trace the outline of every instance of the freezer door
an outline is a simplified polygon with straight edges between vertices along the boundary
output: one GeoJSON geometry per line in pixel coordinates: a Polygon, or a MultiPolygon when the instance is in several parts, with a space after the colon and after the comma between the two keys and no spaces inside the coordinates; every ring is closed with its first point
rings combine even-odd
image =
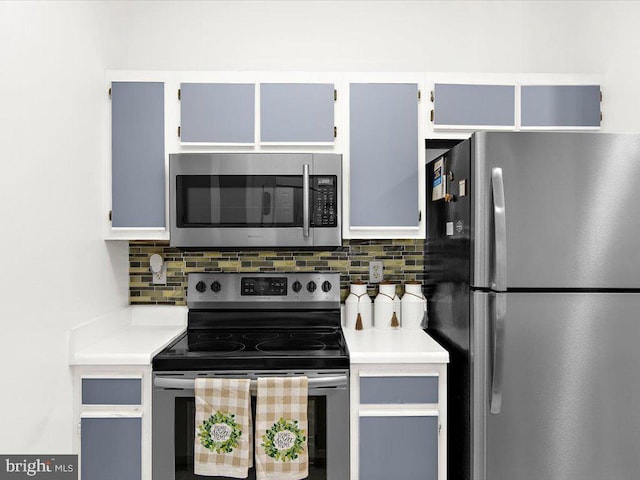
{"type": "Polygon", "coordinates": [[[640,135],[624,134],[537,132],[486,132],[474,134],[471,139],[473,187],[473,287],[494,288],[496,258],[496,212],[494,202],[496,185],[491,176],[499,167],[504,187],[506,226],[506,274],[507,288],[593,288],[640,288],[640,209],[640,201],[635,194],[640,176],[640,135]]]}
{"type": "Polygon", "coordinates": [[[474,436],[475,480],[538,480],[542,479],[627,480],[640,478],[640,410],[637,406],[640,395],[640,317],[640,293],[507,293],[503,338],[496,342],[494,316],[495,294],[474,293],[474,302],[476,315],[474,389],[474,436]],[[492,386],[496,387],[493,376],[498,368],[504,374],[498,386],[501,397],[500,413],[491,413],[492,386]],[[483,320],[483,304],[489,317],[483,320]]]}

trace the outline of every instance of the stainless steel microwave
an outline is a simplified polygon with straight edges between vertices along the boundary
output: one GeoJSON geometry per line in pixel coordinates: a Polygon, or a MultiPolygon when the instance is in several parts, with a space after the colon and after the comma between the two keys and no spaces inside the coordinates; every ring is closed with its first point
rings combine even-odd
{"type": "Polygon", "coordinates": [[[170,246],[182,247],[223,248],[250,247],[336,248],[342,245],[342,156],[337,154],[293,153],[181,153],[170,155],[169,171],[170,185],[170,246]]]}

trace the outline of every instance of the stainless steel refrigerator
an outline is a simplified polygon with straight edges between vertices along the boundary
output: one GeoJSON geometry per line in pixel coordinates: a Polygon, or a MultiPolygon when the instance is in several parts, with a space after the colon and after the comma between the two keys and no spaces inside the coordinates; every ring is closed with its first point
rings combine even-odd
{"type": "Polygon", "coordinates": [[[427,165],[427,237],[425,245],[425,273],[429,312],[429,333],[449,350],[451,361],[448,379],[448,471],[450,480],[640,480],[640,135],[624,134],[532,132],[479,132],[427,165]]]}

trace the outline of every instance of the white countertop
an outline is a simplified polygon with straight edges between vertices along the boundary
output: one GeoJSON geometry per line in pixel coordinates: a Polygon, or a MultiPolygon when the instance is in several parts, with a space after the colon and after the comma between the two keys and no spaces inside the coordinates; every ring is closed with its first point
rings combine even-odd
{"type": "MultiPolygon", "coordinates": [[[[186,329],[187,308],[171,306],[131,306],[92,320],[71,330],[69,349],[70,365],[150,365],[154,356],[166,346],[181,335],[186,329]]],[[[351,364],[376,363],[449,363],[449,353],[422,330],[410,330],[404,329],[384,330],[373,328],[359,331],[343,328],[350,354],[351,364]]]]}
{"type": "Polygon", "coordinates": [[[72,330],[70,334],[70,343],[69,347],[70,365],[150,365],[154,355],[182,334],[186,328],[187,307],[163,306],[133,306],[95,319],[72,330]]]}
{"type": "Polygon", "coordinates": [[[350,364],[377,363],[449,363],[449,353],[422,330],[410,330],[401,328],[390,330],[384,330],[373,328],[357,331],[352,329],[342,328],[346,339],[350,354],[350,364]]]}

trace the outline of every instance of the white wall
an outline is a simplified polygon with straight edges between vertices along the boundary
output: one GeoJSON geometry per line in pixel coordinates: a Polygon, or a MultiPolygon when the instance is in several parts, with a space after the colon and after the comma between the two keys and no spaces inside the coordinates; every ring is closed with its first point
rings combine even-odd
{"type": "Polygon", "coordinates": [[[123,52],[110,67],[114,69],[185,70],[400,71],[530,73],[594,73],[604,75],[604,131],[640,131],[640,96],[634,94],[640,73],[640,63],[632,61],[640,44],[640,32],[635,24],[640,16],[640,2],[528,1],[305,1],[240,1],[131,3],[118,5],[119,29],[123,52]]]}
{"type": "Polygon", "coordinates": [[[63,4],[44,2],[36,4],[0,2],[0,155],[2,166],[0,177],[0,294],[2,299],[0,314],[0,366],[2,381],[0,400],[0,453],[69,453],[72,447],[72,392],[67,353],[67,332],[72,326],[127,304],[127,247],[125,243],[107,245],[103,240],[100,219],[104,214],[101,195],[102,183],[100,166],[106,150],[104,134],[98,124],[108,105],[103,85],[104,65],[114,60],[108,37],[109,12],[101,7],[72,3],[63,4]]]}
{"type": "Polygon", "coordinates": [[[640,131],[640,94],[640,63],[633,61],[640,46],[640,3],[629,2],[367,1],[303,1],[121,2],[80,2],[0,3],[0,141],[3,169],[0,179],[0,202],[2,269],[1,277],[3,346],[0,350],[4,391],[0,405],[0,453],[70,452],[72,429],[71,385],[66,360],[66,332],[71,326],[127,303],[127,252],[125,243],[104,244],[100,227],[103,216],[101,167],[107,147],[103,122],[108,111],[103,82],[103,70],[234,70],[512,72],[543,73],[594,73],[603,75],[605,131],[640,131]]]}

